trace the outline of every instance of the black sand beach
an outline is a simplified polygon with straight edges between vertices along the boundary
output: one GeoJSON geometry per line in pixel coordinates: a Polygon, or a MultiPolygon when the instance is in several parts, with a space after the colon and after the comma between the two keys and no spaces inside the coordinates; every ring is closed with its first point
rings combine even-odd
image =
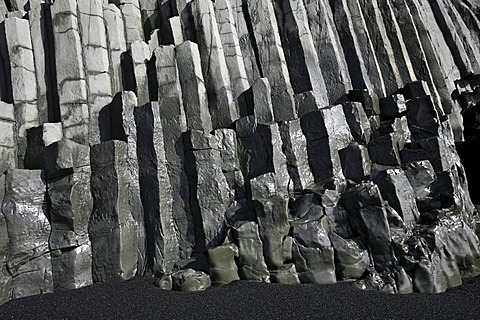
{"type": "Polygon", "coordinates": [[[0,320],[41,319],[227,319],[457,319],[480,319],[480,277],[469,280],[462,286],[451,289],[441,294],[388,295],[371,291],[361,291],[350,283],[342,283],[335,285],[285,285],[254,283],[240,281],[221,287],[210,287],[205,292],[195,293],[164,291],[154,286],[151,278],[141,277],[122,283],[112,284],[98,284],[78,290],[28,297],[11,301],[0,307],[0,320]]]}

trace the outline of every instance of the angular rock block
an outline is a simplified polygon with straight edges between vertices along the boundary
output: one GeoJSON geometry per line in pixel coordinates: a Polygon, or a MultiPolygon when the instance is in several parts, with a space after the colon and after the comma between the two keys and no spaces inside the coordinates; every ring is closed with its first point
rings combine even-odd
{"type": "Polygon", "coordinates": [[[233,99],[236,99],[242,93],[248,89],[249,83],[247,73],[243,59],[239,36],[237,31],[238,25],[235,21],[232,5],[232,1],[228,0],[215,1],[215,15],[219,34],[225,57],[225,61],[228,68],[228,72],[230,76],[230,80],[233,99]]]}
{"type": "Polygon", "coordinates": [[[288,256],[284,250],[284,240],[290,230],[290,226],[288,222],[288,201],[279,197],[273,197],[269,199],[259,199],[254,201],[254,209],[256,214],[259,227],[259,234],[263,244],[263,251],[266,264],[269,270],[276,270],[280,268],[287,259],[288,256]]]}
{"type": "Polygon", "coordinates": [[[15,135],[15,121],[14,108],[13,104],[8,104],[0,101],[0,171],[3,172],[17,167],[17,160],[15,146],[16,146],[15,135]]]}
{"type": "Polygon", "coordinates": [[[208,254],[210,267],[210,277],[212,285],[223,285],[240,279],[238,273],[238,269],[235,261],[235,257],[238,257],[239,254],[238,249],[235,244],[229,244],[227,245],[222,245],[208,250],[208,254]]]}
{"type": "Polygon", "coordinates": [[[233,129],[216,129],[214,133],[220,152],[221,160],[221,168],[223,172],[231,172],[239,170],[240,168],[237,150],[237,145],[238,145],[236,133],[233,129]]]}
{"type": "Polygon", "coordinates": [[[293,246],[293,257],[296,268],[299,274],[299,278],[302,283],[308,283],[327,284],[336,283],[336,279],[334,257],[334,250],[329,239],[326,231],[322,225],[323,221],[319,220],[306,223],[293,225],[293,236],[295,240],[293,246]]]}
{"type": "Polygon", "coordinates": [[[249,115],[254,115],[260,123],[265,123],[272,122],[274,118],[272,102],[271,95],[271,88],[269,82],[267,78],[260,78],[253,83],[251,87],[244,91],[238,99],[239,101],[240,114],[244,116],[249,115]]]}
{"type": "Polygon", "coordinates": [[[415,192],[410,183],[405,173],[402,169],[398,168],[396,169],[388,169],[384,171],[374,173],[371,178],[373,182],[375,182],[379,188],[384,200],[388,202],[402,218],[404,223],[408,227],[413,227],[420,216],[418,209],[415,202],[415,192]]]}
{"type": "Polygon", "coordinates": [[[2,209],[6,221],[9,239],[16,239],[16,241],[9,241],[7,260],[7,267],[13,278],[12,289],[12,298],[16,298],[53,291],[53,286],[51,257],[48,243],[51,229],[48,219],[47,205],[45,197],[46,187],[42,170],[10,170],[6,175],[5,194],[2,209]]]}
{"type": "Polygon", "coordinates": [[[124,32],[125,28],[120,9],[115,4],[103,4],[103,15],[105,22],[106,33],[107,33],[108,52],[111,65],[109,71],[112,84],[112,92],[114,93],[122,90],[122,77],[121,58],[121,54],[127,50],[127,45],[124,32]]]}
{"type": "Polygon", "coordinates": [[[329,233],[329,238],[335,251],[335,266],[337,274],[339,275],[341,279],[358,279],[363,276],[370,263],[370,259],[366,248],[362,248],[358,243],[351,239],[345,239],[334,233],[329,233]]]}
{"type": "Polygon", "coordinates": [[[366,145],[370,142],[372,134],[370,123],[363,107],[360,103],[352,102],[346,102],[342,104],[343,106],[343,111],[345,115],[346,120],[350,128],[353,137],[356,142],[366,145]]]}
{"type": "Polygon", "coordinates": [[[180,85],[179,74],[175,53],[175,46],[159,46],[154,52],[156,59],[157,80],[158,84],[159,110],[161,113],[163,118],[167,119],[174,116],[185,116],[183,101],[182,90],[180,85]]]}
{"type": "Polygon", "coordinates": [[[206,132],[211,132],[213,128],[212,123],[212,119],[209,110],[207,92],[202,72],[201,61],[198,45],[190,41],[186,41],[180,45],[176,46],[175,50],[180,82],[182,91],[184,108],[187,121],[187,125],[189,129],[202,130],[206,132]]]}
{"type": "Polygon", "coordinates": [[[270,271],[270,278],[272,283],[287,284],[300,284],[300,280],[296,269],[295,264],[291,263],[283,265],[280,269],[270,271]]]}
{"type": "Polygon", "coordinates": [[[192,269],[188,268],[188,269],[178,271],[172,274],[172,284],[173,290],[178,291],[184,291],[188,292],[203,291],[211,286],[211,281],[209,276],[205,273],[201,271],[196,271],[192,269]]]}
{"type": "Polygon", "coordinates": [[[335,24],[332,10],[329,3],[317,0],[306,0],[304,2],[311,34],[318,58],[319,65],[322,73],[329,100],[329,104],[334,104],[346,94],[352,87],[352,85],[345,56],[335,24]]]}
{"type": "Polygon", "coordinates": [[[397,142],[399,138],[397,134],[393,133],[389,133],[372,140],[368,145],[368,149],[371,161],[376,164],[384,166],[399,166],[401,163],[400,156],[400,152],[397,142]]]}
{"type": "Polygon", "coordinates": [[[90,181],[91,174],[90,161],[90,152],[89,147],[64,139],[47,147],[44,153],[47,164],[46,173],[48,184],[48,195],[50,206],[50,221],[52,229],[49,241],[49,246],[52,251],[52,263],[54,286],[54,290],[73,289],[92,284],[92,256],[88,230],[88,225],[93,206],[90,181]]]}
{"type": "Polygon", "coordinates": [[[163,129],[160,115],[159,104],[152,103],[135,109],[134,113],[137,132],[137,149],[139,169],[139,179],[140,193],[145,215],[147,267],[155,272],[166,273],[171,271],[175,263],[179,258],[180,251],[173,213],[173,205],[172,186],[168,174],[167,163],[164,145],[163,129]]]}
{"type": "Polygon", "coordinates": [[[290,44],[283,47],[285,54],[285,58],[288,66],[290,79],[295,93],[300,93],[312,91],[319,105],[328,105],[328,96],[322,73],[319,65],[319,61],[310,29],[307,17],[307,11],[304,6],[303,1],[293,0],[285,0],[281,2],[281,10],[283,14],[283,20],[280,24],[280,32],[284,43],[290,44]]]}
{"type": "Polygon", "coordinates": [[[208,96],[208,106],[212,120],[212,125],[214,129],[229,127],[239,117],[237,108],[232,94],[230,78],[226,60],[212,2],[207,0],[194,0],[191,4],[191,9],[193,17],[201,60],[201,65],[206,88],[208,96]]]}
{"type": "Polygon", "coordinates": [[[289,181],[286,158],[281,149],[281,137],[277,123],[261,124],[257,124],[255,117],[246,117],[239,119],[236,123],[236,129],[239,146],[238,150],[240,163],[244,177],[249,180],[257,177],[263,174],[270,173],[274,174],[274,177],[279,194],[287,194],[289,181]]]}
{"type": "Polygon", "coordinates": [[[337,105],[329,108],[308,113],[301,118],[301,124],[303,133],[307,140],[307,149],[310,167],[314,176],[315,182],[320,182],[331,178],[335,178],[339,180],[344,180],[339,157],[338,151],[349,145],[353,138],[345,118],[341,105],[337,105]]]}
{"type": "MultiPolygon", "coordinates": [[[[7,265],[7,261],[9,246],[9,242],[7,226],[6,220],[4,216],[3,212],[0,211],[0,274],[0,303],[5,303],[11,299],[12,285],[12,275],[8,272],[7,265]]],[[[0,175],[0,203],[4,204],[3,203],[4,198],[5,194],[5,174],[0,175]]]]}
{"type": "Polygon", "coordinates": [[[268,78],[271,88],[272,100],[274,116],[274,121],[282,121],[297,119],[293,97],[293,91],[290,80],[284,52],[281,46],[281,41],[274,9],[273,4],[268,1],[263,1],[249,0],[246,6],[250,17],[258,53],[258,57],[262,72],[268,78]]]}
{"type": "Polygon", "coordinates": [[[368,180],[349,189],[342,193],[342,203],[348,211],[348,219],[351,225],[354,226],[353,232],[362,238],[368,248],[374,263],[376,270],[380,272],[389,269],[393,264],[396,259],[391,242],[391,234],[389,224],[387,220],[387,214],[380,191],[377,185],[368,180]]]}
{"type": "Polygon", "coordinates": [[[137,225],[133,217],[129,201],[129,186],[131,182],[128,161],[127,142],[112,140],[91,147],[91,155],[93,210],[89,223],[88,229],[92,247],[92,276],[94,282],[110,282],[130,279],[136,274],[138,257],[137,248],[137,225]]]}
{"type": "Polygon", "coordinates": [[[263,245],[261,240],[257,223],[250,221],[240,223],[233,227],[233,235],[238,247],[239,253],[239,275],[242,280],[246,280],[264,282],[269,282],[269,274],[263,252],[263,245]]]}
{"type": "Polygon", "coordinates": [[[190,200],[192,216],[194,222],[196,243],[198,249],[202,250],[216,246],[223,242],[226,234],[225,223],[225,213],[231,202],[227,182],[221,170],[221,166],[220,151],[217,149],[207,148],[205,149],[186,151],[185,156],[185,169],[188,179],[190,194],[190,200]]]}
{"type": "Polygon", "coordinates": [[[300,119],[295,120],[280,122],[279,128],[282,141],[282,148],[287,160],[287,167],[290,177],[293,181],[294,186],[293,187],[295,192],[300,192],[314,183],[314,178],[311,170],[309,164],[307,149],[307,141],[302,131],[300,119]]]}
{"type": "Polygon", "coordinates": [[[356,183],[359,183],[365,179],[370,175],[371,171],[372,164],[369,156],[368,149],[363,145],[359,144],[353,141],[349,146],[339,151],[340,159],[342,167],[342,170],[346,179],[350,179],[356,183]]]}

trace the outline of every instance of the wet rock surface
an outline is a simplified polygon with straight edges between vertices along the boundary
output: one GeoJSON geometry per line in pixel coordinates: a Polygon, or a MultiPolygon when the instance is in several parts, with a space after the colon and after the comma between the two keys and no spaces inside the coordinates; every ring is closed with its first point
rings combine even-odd
{"type": "Polygon", "coordinates": [[[479,144],[480,64],[478,6],[470,1],[373,0],[303,1],[232,0],[183,2],[72,0],[42,1],[0,1],[0,302],[35,294],[79,288],[101,282],[119,282],[146,275],[156,277],[158,288],[176,291],[202,291],[241,280],[282,284],[355,282],[359,288],[391,293],[441,293],[480,273],[479,204],[475,158],[465,156],[479,144]]]}

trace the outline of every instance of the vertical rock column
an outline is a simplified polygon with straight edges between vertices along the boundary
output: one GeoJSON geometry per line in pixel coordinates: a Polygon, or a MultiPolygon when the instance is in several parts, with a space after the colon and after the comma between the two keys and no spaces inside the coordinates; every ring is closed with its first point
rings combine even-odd
{"type": "Polygon", "coordinates": [[[192,13],[196,29],[202,69],[205,81],[205,86],[207,90],[208,102],[212,123],[214,129],[228,127],[238,118],[238,111],[232,95],[229,72],[216,20],[212,2],[208,0],[194,0],[192,3],[192,13]]]}
{"type": "MultiPolygon", "coordinates": [[[[0,304],[5,303],[11,299],[12,289],[12,276],[9,272],[7,268],[7,262],[9,247],[9,238],[6,220],[4,216],[3,212],[0,211],[0,275],[0,304]]],[[[3,203],[5,192],[6,175],[2,174],[0,177],[0,203],[4,204],[3,203]]],[[[1,2],[0,5],[1,8],[1,2]]]]}
{"type": "Polygon", "coordinates": [[[80,32],[88,90],[87,98],[89,111],[89,144],[93,145],[101,142],[100,131],[98,119],[100,110],[106,105],[110,103],[112,95],[111,80],[109,72],[109,66],[110,64],[107,45],[106,33],[102,2],[101,0],[87,0],[83,1],[78,1],[78,8],[80,32]]]}
{"type": "Polygon", "coordinates": [[[345,57],[335,25],[332,12],[329,3],[321,0],[305,0],[304,2],[309,26],[316,51],[320,68],[323,76],[328,96],[329,104],[334,103],[352,89],[352,85],[345,57]]]}
{"type": "Polygon", "coordinates": [[[328,104],[328,95],[326,89],[317,54],[308,22],[307,14],[302,0],[283,0],[282,5],[283,21],[280,28],[283,39],[285,56],[289,70],[289,73],[293,89],[295,93],[303,93],[308,91],[312,91],[316,101],[316,104],[322,107],[328,104]]]}
{"type": "Polygon", "coordinates": [[[263,76],[267,77],[271,86],[272,102],[275,121],[285,121],[297,118],[293,97],[293,92],[284,53],[281,44],[277,21],[272,3],[270,1],[248,0],[247,5],[251,25],[255,39],[260,63],[263,76]]]}
{"type": "Polygon", "coordinates": [[[218,26],[219,33],[230,77],[231,88],[234,99],[238,98],[240,94],[248,89],[249,83],[240,45],[239,37],[237,31],[233,14],[232,6],[229,0],[221,0],[215,2],[215,15],[218,26]]]}
{"type": "Polygon", "coordinates": [[[40,124],[51,121],[60,121],[60,114],[58,103],[58,94],[56,86],[55,57],[53,38],[53,29],[50,4],[38,3],[34,4],[31,1],[29,15],[30,30],[32,41],[32,45],[35,62],[35,67],[37,83],[37,92],[39,119],[40,124]]]}
{"type": "Polygon", "coordinates": [[[103,14],[107,33],[108,51],[110,62],[109,74],[112,82],[112,93],[114,94],[122,90],[122,79],[121,56],[123,52],[127,51],[127,44],[125,38],[125,28],[120,9],[115,4],[103,4],[103,14]]]}
{"type": "MultiPolygon", "coordinates": [[[[155,50],[159,101],[158,102],[163,131],[163,146],[165,151],[166,167],[172,190],[172,211],[174,223],[174,227],[177,233],[180,249],[180,254],[182,258],[189,258],[195,243],[192,218],[190,212],[190,206],[188,182],[184,169],[184,153],[183,138],[182,134],[187,131],[187,123],[184,106],[185,101],[182,97],[182,89],[180,85],[180,77],[177,65],[178,49],[173,46],[160,46],[155,50]]],[[[192,92],[185,91],[190,95],[192,92]]]]}
{"type": "Polygon", "coordinates": [[[147,251],[147,267],[155,273],[165,274],[171,272],[175,263],[179,258],[179,242],[173,214],[173,200],[172,187],[168,174],[168,164],[165,152],[163,130],[158,103],[152,103],[136,108],[134,112],[137,131],[137,152],[138,156],[141,198],[144,208],[147,251]]]}
{"type": "MultiPolygon", "coordinates": [[[[374,100],[379,98],[385,96],[385,88],[382,75],[379,71],[378,63],[366,25],[357,0],[343,0],[341,1],[331,2],[334,18],[348,65],[350,75],[354,89],[367,89],[369,93],[375,96],[374,100]]],[[[368,110],[374,114],[378,114],[378,111],[374,104],[373,110],[368,110]]]]}
{"type": "Polygon", "coordinates": [[[0,172],[4,172],[9,169],[17,168],[16,148],[15,130],[15,118],[14,105],[5,103],[0,100],[0,172]]]}
{"type": "Polygon", "coordinates": [[[220,152],[218,149],[218,143],[215,136],[195,130],[192,130],[184,134],[185,154],[185,170],[189,181],[191,212],[195,228],[196,248],[201,251],[212,248],[221,244],[226,235],[225,213],[231,202],[229,188],[221,169],[221,164],[220,152]]]}
{"type": "Polygon", "coordinates": [[[211,132],[213,128],[211,118],[208,107],[208,103],[207,92],[202,72],[201,60],[197,44],[190,41],[186,41],[175,48],[176,58],[178,66],[179,79],[181,86],[185,115],[188,129],[201,130],[207,132],[211,132]]]}
{"type": "Polygon", "coordinates": [[[231,3],[232,6],[233,22],[236,28],[237,33],[244,63],[249,84],[251,84],[263,75],[255,53],[257,48],[253,34],[252,27],[250,23],[250,17],[247,10],[245,10],[245,0],[232,0],[231,3]]]}
{"type": "Polygon", "coordinates": [[[136,224],[137,238],[138,266],[138,274],[144,274],[146,258],[145,254],[145,240],[144,211],[141,199],[141,194],[139,180],[139,168],[137,152],[137,133],[134,115],[134,111],[138,105],[136,97],[134,93],[130,91],[124,91],[117,94],[110,107],[111,124],[112,132],[112,139],[127,142],[127,162],[125,163],[128,174],[128,202],[131,213],[136,224]]]}
{"type": "Polygon", "coordinates": [[[27,143],[27,129],[31,128],[39,124],[37,102],[37,84],[35,70],[34,58],[31,41],[29,24],[27,20],[12,17],[5,20],[5,31],[10,59],[11,75],[11,79],[13,91],[13,100],[15,108],[17,146],[18,166],[23,169],[27,143]]]}
{"type": "Polygon", "coordinates": [[[309,163],[316,183],[333,178],[338,181],[343,181],[344,177],[341,167],[340,159],[338,151],[348,146],[354,140],[347,122],[341,105],[338,105],[318,111],[311,112],[301,117],[301,126],[307,141],[307,150],[309,163]]]}
{"type": "Polygon", "coordinates": [[[93,199],[93,211],[89,222],[88,231],[92,245],[92,276],[94,282],[107,282],[131,279],[137,273],[137,226],[132,214],[129,201],[129,193],[130,175],[128,161],[128,151],[127,142],[112,140],[91,147],[91,162],[92,174],[91,179],[93,199]]]}
{"type": "Polygon", "coordinates": [[[123,18],[124,22],[126,39],[128,46],[134,42],[144,40],[144,34],[142,26],[141,15],[140,8],[138,0],[128,0],[122,1],[119,6],[122,13],[123,18]]]}
{"type": "Polygon", "coordinates": [[[151,56],[150,48],[145,42],[141,41],[136,41],[131,44],[131,53],[133,66],[133,70],[135,79],[135,87],[131,89],[136,93],[138,101],[138,106],[142,106],[150,101],[149,85],[147,71],[147,63],[151,56]]]}
{"type": "Polygon", "coordinates": [[[89,130],[88,126],[89,118],[89,109],[87,104],[87,84],[83,61],[82,45],[79,32],[77,8],[77,1],[73,0],[67,0],[65,1],[56,1],[52,7],[52,15],[55,45],[56,66],[57,78],[57,86],[59,97],[61,119],[63,124],[65,137],[79,143],[88,145],[89,140],[89,130]]]}
{"type": "Polygon", "coordinates": [[[379,1],[375,0],[368,1],[366,0],[359,0],[359,4],[363,15],[364,16],[367,29],[370,35],[373,40],[372,43],[375,54],[377,55],[379,70],[383,78],[385,86],[386,94],[392,94],[399,89],[398,88],[403,86],[400,74],[390,40],[387,35],[387,30],[383,18],[383,14],[380,10],[379,5],[379,1]]]}
{"type": "Polygon", "coordinates": [[[46,175],[47,179],[50,208],[50,219],[52,226],[52,230],[49,241],[49,245],[52,252],[52,267],[54,286],[54,290],[74,289],[92,284],[92,257],[91,246],[88,234],[88,223],[93,207],[90,182],[91,171],[90,164],[90,151],[88,146],[80,145],[66,138],[48,146],[45,150],[46,175]]]}
{"type": "Polygon", "coordinates": [[[17,170],[8,171],[6,177],[6,187],[2,210],[7,224],[8,238],[16,241],[9,241],[9,250],[7,261],[8,268],[13,277],[13,284],[12,299],[53,291],[53,285],[51,259],[49,248],[50,225],[47,219],[47,205],[45,199],[46,188],[42,170],[17,170]]]}

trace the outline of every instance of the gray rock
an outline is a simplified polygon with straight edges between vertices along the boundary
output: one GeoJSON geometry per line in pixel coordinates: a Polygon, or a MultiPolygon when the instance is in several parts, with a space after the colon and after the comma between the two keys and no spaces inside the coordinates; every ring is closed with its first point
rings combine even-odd
{"type": "Polygon", "coordinates": [[[130,173],[128,162],[128,148],[126,142],[114,140],[91,146],[92,190],[94,205],[88,228],[90,238],[92,245],[92,274],[94,282],[107,282],[127,280],[133,277],[137,271],[138,249],[137,224],[132,214],[129,198],[130,173]]]}
{"type": "Polygon", "coordinates": [[[54,286],[55,290],[73,289],[92,284],[92,256],[88,230],[88,225],[93,206],[93,201],[90,186],[91,169],[89,148],[66,139],[51,145],[46,149],[44,154],[48,164],[46,174],[48,181],[48,195],[50,207],[50,221],[52,229],[48,245],[52,251],[52,265],[54,286]]]}
{"type": "Polygon", "coordinates": [[[169,273],[172,269],[175,262],[179,259],[180,251],[179,241],[174,219],[172,187],[168,173],[167,160],[164,145],[164,136],[159,107],[158,103],[152,103],[135,109],[134,113],[137,132],[137,151],[138,157],[140,194],[145,214],[146,258],[147,267],[155,273],[169,273]]]}
{"type": "Polygon", "coordinates": [[[332,11],[329,3],[317,0],[306,0],[304,3],[312,37],[318,58],[319,65],[322,73],[329,100],[329,104],[334,104],[346,94],[352,87],[348,68],[343,49],[336,28],[332,11]]]}
{"type": "Polygon", "coordinates": [[[329,233],[329,238],[334,249],[335,257],[335,267],[337,273],[341,279],[358,279],[363,276],[370,263],[370,259],[366,248],[352,239],[346,239],[333,232],[329,233]]]}
{"type": "Polygon", "coordinates": [[[194,230],[190,206],[190,197],[188,180],[184,170],[185,159],[185,155],[183,143],[183,133],[187,131],[186,121],[185,116],[172,116],[168,118],[160,112],[162,121],[163,133],[163,145],[165,150],[166,166],[169,179],[172,187],[173,215],[178,234],[182,257],[189,257],[192,249],[195,244],[194,230]]]}
{"type": "Polygon", "coordinates": [[[273,197],[269,199],[258,199],[253,202],[254,208],[256,214],[259,227],[259,234],[263,244],[263,251],[266,264],[269,270],[275,270],[280,268],[287,259],[286,255],[283,249],[284,245],[284,238],[288,235],[290,228],[288,221],[288,200],[278,197],[273,197]]]}
{"type": "Polygon", "coordinates": [[[372,166],[367,147],[364,146],[353,141],[349,146],[339,151],[343,174],[344,174],[345,178],[349,179],[355,182],[355,183],[359,183],[369,176],[371,172],[371,166],[372,166]]]}
{"type": "Polygon", "coordinates": [[[238,273],[238,269],[234,258],[239,256],[238,247],[234,244],[226,244],[208,250],[208,254],[210,266],[210,277],[212,285],[224,285],[229,283],[233,281],[240,280],[238,273]]]}
{"type": "Polygon", "coordinates": [[[143,28],[142,27],[141,14],[139,6],[138,1],[128,1],[130,2],[125,1],[119,5],[123,17],[125,28],[125,32],[127,44],[131,44],[136,41],[140,41],[144,40],[143,28]]]}
{"type": "Polygon", "coordinates": [[[233,1],[227,0],[220,0],[215,2],[214,10],[221,42],[223,49],[230,79],[232,94],[234,99],[240,96],[240,94],[247,90],[249,86],[249,82],[240,44],[240,40],[237,29],[238,25],[236,24],[234,16],[233,1]]]}
{"type": "Polygon", "coordinates": [[[402,169],[398,168],[396,169],[390,169],[372,174],[371,180],[377,184],[383,197],[395,211],[401,215],[404,224],[409,228],[414,226],[420,215],[415,202],[416,196],[415,192],[409,181],[405,173],[402,169]]]}
{"type": "Polygon", "coordinates": [[[121,56],[123,52],[127,51],[127,45],[125,37],[125,27],[120,9],[115,4],[103,4],[103,14],[107,36],[108,50],[110,65],[109,72],[112,83],[112,92],[114,93],[123,90],[122,77],[121,56]]]}
{"type": "Polygon", "coordinates": [[[319,61],[310,29],[307,17],[307,11],[304,6],[303,1],[293,0],[285,0],[281,2],[281,9],[283,16],[280,21],[280,33],[284,43],[290,44],[284,47],[285,56],[293,89],[295,93],[302,93],[311,90],[317,98],[317,103],[322,106],[328,104],[327,93],[321,70],[319,65],[319,61]]]}
{"type": "Polygon", "coordinates": [[[203,291],[210,287],[211,283],[210,277],[205,273],[200,271],[196,271],[192,269],[181,270],[176,272],[172,274],[172,284],[173,290],[178,291],[185,291],[189,292],[196,291],[203,291]]]}
{"type": "Polygon", "coordinates": [[[402,163],[407,163],[424,160],[429,160],[433,167],[436,172],[448,171],[450,167],[448,163],[448,157],[450,153],[447,149],[447,147],[444,140],[438,137],[434,137],[427,139],[419,140],[415,142],[410,145],[406,145],[404,149],[401,152],[402,163]]]}
{"type": "Polygon", "coordinates": [[[294,108],[293,91],[291,84],[284,53],[281,44],[277,21],[272,3],[267,1],[249,0],[247,3],[247,8],[255,37],[256,46],[258,49],[258,57],[262,72],[268,78],[271,88],[274,117],[274,121],[281,121],[296,119],[296,112],[294,108]]]}
{"type": "Polygon", "coordinates": [[[358,185],[349,189],[342,193],[342,203],[348,211],[348,218],[350,225],[355,226],[352,231],[365,242],[375,266],[375,269],[380,272],[389,269],[393,264],[396,259],[391,242],[391,234],[386,211],[380,191],[377,185],[369,181],[365,181],[358,185]]]}
{"type": "Polygon", "coordinates": [[[237,149],[237,143],[238,145],[236,134],[233,129],[218,129],[214,131],[214,132],[218,145],[218,149],[220,150],[221,162],[221,168],[224,173],[236,171],[240,169],[238,156],[237,149]]]}
{"type": "Polygon", "coordinates": [[[385,96],[385,87],[383,79],[378,63],[378,59],[372,45],[372,41],[366,25],[365,19],[358,1],[342,0],[331,4],[333,13],[334,19],[343,49],[350,73],[353,88],[360,89],[364,88],[373,93],[376,97],[381,97],[385,96]]]}
{"type": "Polygon", "coordinates": [[[300,280],[298,274],[296,270],[295,264],[292,263],[283,265],[280,269],[270,271],[270,278],[272,283],[287,284],[300,284],[300,280]]]}
{"type": "Polygon", "coordinates": [[[345,115],[346,120],[350,128],[353,137],[355,141],[361,144],[365,145],[369,143],[372,135],[370,123],[363,107],[360,103],[350,102],[346,102],[342,104],[343,106],[343,111],[345,115]]]}
{"type": "Polygon", "coordinates": [[[217,246],[222,243],[225,237],[225,213],[231,202],[227,182],[221,170],[221,166],[220,151],[212,149],[187,151],[185,154],[185,171],[187,175],[190,193],[190,202],[192,218],[194,223],[196,247],[200,250],[203,250],[217,246]]]}
{"type": "Polygon", "coordinates": [[[429,96],[425,96],[418,98],[413,98],[407,102],[407,115],[408,125],[414,141],[425,139],[438,136],[440,127],[438,117],[433,102],[429,96]]]}
{"type": "Polygon", "coordinates": [[[0,101],[0,171],[3,172],[17,167],[16,145],[15,132],[15,123],[14,108],[13,104],[8,104],[0,101]]]}
{"type": "Polygon", "coordinates": [[[293,225],[293,235],[294,239],[293,248],[293,257],[296,268],[299,274],[299,278],[302,283],[310,283],[325,284],[336,283],[335,267],[334,260],[334,251],[326,231],[323,225],[323,219],[306,223],[293,225]]]}
{"type": "Polygon", "coordinates": [[[48,243],[51,229],[48,219],[49,215],[45,198],[46,188],[42,170],[12,170],[7,172],[5,192],[2,209],[6,222],[9,239],[16,239],[16,241],[9,241],[7,260],[8,269],[13,278],[12,288],[12,298],[18,298],[45,292],[51,292],[53,288],[52,269],[50,251],[48,243]]]}
{"type": "MultiPolygon", "coordinates": [[[[7,261],[9,246],[9,242],[7,226],[6,220],[4,216],[3,212],[0,212],[0,271],[0,303],[3,304],[11,299],[12,283],[12,278],[11,274],[7,271],[7,261]]],[[[4,173],[0,177],[0,202],[3,204],[5,193],[5,179],[6,177],[4,173]]]]}
{"type": "Polygon", "coordinates": [[[278,193],[283,195],[287,194],[289,179],[287,168],[287,163],[286,158],[281,149],[281,137],[277,123],[261,124],[255,125],[255,122],[250,122],[251,118],[242,118],[236,122],[238,142],[238,152],[241,166],[244,177],[249,180],[257,177],[263,174],[273,173],[277,188],[278,193]]]}
{"type": "Polygon", "coordinates": [[[407,107],[406,103],[405,98],[402,94],[394,94],[381,99],[379,101],[381,112],[382,117],[397,117],[401,114],[407,111],[407,107]]]}
{"type": "Polygon", "coordinates": [[[198,45],[189,41],[187,41],[175,47],[180,83],[183,96],[183,102],[188,128],[191,129],[202,130],[206,132],[211,132],[213,128],[212,121],[208,107],[207,89],[204,84],[204,79],[202,71],[200,55],[198,45]]]}
{"type": "MultiPolygon", "coordinates": [[[[398,141],[399,137],[394,133],[390,133],[372,140],[368,145],[368,149],[370,157],[373,163],[379,164],[379,165],[395,167],[401,164],[400,156],[400,152],[398,146],[398,141]]],[[[402,153],[402,160],[406,162],[403,158],[403,150],[402,153]]]]}
{"type": "Polygon", "coordinates": [[[264,258],[262,241],[261,241],[257,223],[250,221],[248,222],[241,222],[233,227],[233,236],[237,244],[239,252],[239,274],[241,279],[254,281],[269,282],[269,274],[264,258]]]}
{"type": "Polygon", "coordinates": [[[221,38],[215,17],[215,13],[212,2],[208,0],[194,0],[191,4],[193,17],[201,60],[202,69],[208,96],[208,106],[212,120],[212,125],[214,129],[229,127],[239,116],[237,108],[232,93],[229,72],[225,55],[222,44],[221,38]]]}
{"type": "Polygon", "coordinates": [[[308,162],[307,141],[301,129],[301,123],[299,119],[296,120],[286,121],[280,123],[279,127],[282,140],[282,148],[287,160],[287,170],[293,182],[293,188],[295,192],[301,192],[315,182],[308,162]]]}

